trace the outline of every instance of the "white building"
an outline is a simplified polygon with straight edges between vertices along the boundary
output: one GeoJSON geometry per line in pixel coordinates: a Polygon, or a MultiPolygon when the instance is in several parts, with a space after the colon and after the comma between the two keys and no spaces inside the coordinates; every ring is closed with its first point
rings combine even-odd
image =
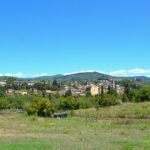
{"type": "Polygon", "coordinates": [[[2,81],[0,82],[0,86],[5,86],[6,84],[6,82],[2,81]]]}

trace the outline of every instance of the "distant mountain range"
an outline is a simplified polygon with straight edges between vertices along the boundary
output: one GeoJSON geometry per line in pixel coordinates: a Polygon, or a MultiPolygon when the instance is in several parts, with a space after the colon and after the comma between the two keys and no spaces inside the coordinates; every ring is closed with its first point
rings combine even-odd
{"type": "MultiPolygon", "coordinates": [[[[25,81],[29,80],[36,81],[43,81],[41,80],[50,81],[57,80],[62,81],[66,81],[70,82],[75,81],[80,81],[95,80],[102,79],[100,80],[107,79],[124,79],[135,80],[133,79],[148,80],[146,81],[150,80],[150,78],[145,76],[139,76],[125,77],[121,77],[113,76],[105,74],[98,72],[94,71],[96,72],[87,72],[77,73],[66,75],[59,75],[47,76],[43,76],[32,78],[19,78],[13,77],[19,80],[23,80],[25,81]]],[[[4,77],[0,77],[0,79],[9,78],[5,76],[6,77],[2,76],[4,77]]]]}

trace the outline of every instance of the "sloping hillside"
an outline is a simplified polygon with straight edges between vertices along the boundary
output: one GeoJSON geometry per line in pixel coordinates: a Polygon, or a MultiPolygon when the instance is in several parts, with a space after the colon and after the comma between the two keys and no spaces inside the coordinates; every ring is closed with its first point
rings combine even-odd
{"type": "MultiPolygon", "coordinates": [[[[96,72],[88,72],[78,73],[66,75],[62,75],[60,74],[52,76],[44,76],[32,78],[18,78],[14,77],[17,79],[22,80],[28,81],[26,80],[39,81],[43,81],[41,80],[50,81],[56,80],[63,81],[70,81],[68,82],[75,81],[81,81],[94,80],[103,79],[101,80],[106,79],[126,79],[133,80],[137,79],[146,81],[150,81],[150,78],[149,77],[141,76],[125,77],[120,77],[112,76],[98,72],[94,71],[96,72]]],[[[7,77],[0,77],[0,79],[9,78],[7,77]]]]}

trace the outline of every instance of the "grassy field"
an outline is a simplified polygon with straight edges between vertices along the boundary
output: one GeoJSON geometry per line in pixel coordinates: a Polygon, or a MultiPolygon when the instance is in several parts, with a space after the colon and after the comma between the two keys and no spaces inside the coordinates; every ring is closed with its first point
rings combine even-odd
{"type": "MultiPolygon", "coordinates": [[[[140,119],[141,120],[133,119],[135,120],[123,119],[103,119],[96,122],[91,119],[86,120],[85,118],[75,117],[70,117],[62,119],[56,119],[28,116],[24,114],[16,113],[5,112],[0,114],[0,150],[150,150],[150,120],[140,119]]],[[[115,109],[122,106],[115,106],[108,109],[113,109],[115,114],[115,109]]],[[[140,107],[139,105],[135,107],[140,107]]],[[[121,107],[125,107],[124,105],[121,107]]]]}
{"type": "Polygon", "coordinates": [[[84,115],[95,116],[112,117],[135,117],[140,118],[149,117],[150,119],[150,102],[146,102],[142,103],[122,103],[124,104],[114,106],[106,107],[99,108],[99,110],[97,110],[94,108],[87,109],[83,109],[75,111],[75,114],[78,115],[84,115]]]}

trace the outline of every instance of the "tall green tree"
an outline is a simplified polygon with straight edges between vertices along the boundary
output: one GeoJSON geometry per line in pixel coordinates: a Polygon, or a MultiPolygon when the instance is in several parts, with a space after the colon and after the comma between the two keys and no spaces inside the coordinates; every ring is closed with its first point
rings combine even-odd
{"type": "Polygon", "coordinates": [[[117,92],[116,89],[115,89],[110,86],[108,88],[108,93],[107,91],[108,94],[117,96],[117,92]]]}
{"type": "Polygon", "coordinates": [[[101,96],[103,96],[104,92],[104,88],[105,87],[101,86],[101,96]]]}
{"type": "Polygon", "coordinates": [[[46,96],[46,92],[44,90],[42,93],[42,97],[45,98],[46,96]]]}
{"type": "Polygon", "coordinates": [[[58,84],[57,80],[54,80],[53,82],[53,86],[58,86],[58,84]]]}
{"type": "Polygon", "coordinates": [[[72,92],[70,88],[65,94],[65,97],[72,96],[72,92]]]}
{"type": "Polygon", "coordinates": [[[130,84],[128,83],[127,82],[125,86],[125,90],[124,93],[128,96],[126,97],[130,98],[130,89],[131,91],[130,84]]]}

